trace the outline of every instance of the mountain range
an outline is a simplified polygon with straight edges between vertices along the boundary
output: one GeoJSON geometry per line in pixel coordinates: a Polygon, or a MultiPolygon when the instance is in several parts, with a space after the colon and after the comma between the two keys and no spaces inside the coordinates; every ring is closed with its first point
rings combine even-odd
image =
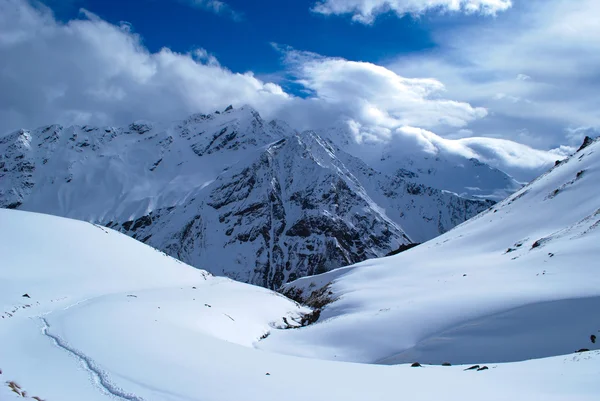
{"type": "Polygon", "coordinates": [[[185,262],[213,273],[270,288],[276,288],[295,279],[382,256],[407,245],[421,243],[442,234],[479,213],[523,186],[507,174],[476,159],[443,152],[408,151],[399,146],[370,146],[370,150],[352,140],[352,132],[344,125],[321,131],[297,132],[281,121],[265,121],[252,107],[244,106],[210,114],[196,114],[183,121],[160,123],[138,121],[125,127],[62,126],[53,125],[31,130],[22,129],[0,138],[0,207],[45,213],[93,222],[122,232],[185,262]]]}

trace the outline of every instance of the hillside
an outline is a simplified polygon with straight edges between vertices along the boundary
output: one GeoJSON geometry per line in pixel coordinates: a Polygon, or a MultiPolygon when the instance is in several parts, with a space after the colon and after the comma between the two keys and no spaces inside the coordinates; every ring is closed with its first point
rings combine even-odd
{"type": "Polygon", "coordinates": [[[580,349],[600,349],[600,342],[592,342],[592,336],[599,336],[600,323],[596,317],[600,302],[600,273],[598,262],[600,255],[600,206],[598,192],[600,185],[600,141],[595,141],[503,202],[436,239],[394,256],[365,262],[318,276],[301,279],[284,287],[283,292],[294,298],[319,306],[325,304],[317,323],[289,334],[272,336],[262,344],[263,349],[334,360],[390,364],[418,361],[422,363],[487,363],[510,362],[568,354],[580,349]]]}
{"type": "MultiPolygon", "coordinates": [[[[186,401],[292,400],[396,400],[403,397],[414,400],[482,398],[489,400],[522,399],[569,400],[595,400],[600,389],[597,378],[600,355],[596,352],[511,364],[490,365],[485,371],[464,371],[467,366],[412,368],[408,366],[379,366],[315,360],[264,352],[256,349],[257,345],[279,334],[292,336],[302,330],[279,330],[295,324],[307,310],[268,290],[215,277],[186,265],[117,232],[87,223],[20,211],[0,210],[0,252],[2,259],[0,274],[0,379],[1,400],[92,401],[109,400],[186,401]]],[[[353,337],[347,332],[338,334],[337,341],[353,337]]],[[[361,347],[368,348],[374,342],[370,338],[361,347]]]]}

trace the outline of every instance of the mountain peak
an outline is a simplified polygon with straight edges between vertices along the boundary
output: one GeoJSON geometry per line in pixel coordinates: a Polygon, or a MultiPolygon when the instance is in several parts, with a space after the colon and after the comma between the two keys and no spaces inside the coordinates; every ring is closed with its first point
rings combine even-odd
{"type": "Polygon", "coordinates": [[[597,140],[598,140],[598,138],[594,138],[587,136],[586,136],[582,144],[578,150],[578,152],[584,149],[590,145],[597,140]]]}

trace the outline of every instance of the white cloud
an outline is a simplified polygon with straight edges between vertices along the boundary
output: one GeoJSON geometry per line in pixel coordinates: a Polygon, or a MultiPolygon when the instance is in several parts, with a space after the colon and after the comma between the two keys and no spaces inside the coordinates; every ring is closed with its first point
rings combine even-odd
{"type": "MultiPolygon", "coordinates": [[[[489,117],[487,110],[456,99],[440,79],[407,77],[391,69],[370,63],[325,57],[288,48],[278,48],[284,55],[288,76],[309,95],[303,98],[286,93],[280,85],[256,78],[252,73],[235,73],[222,66],[216,58],[203,48],[186,54],[180,54],[165,48],[155,53],[149,52],[142,44],[141,38],[126,24],[119,26],[108,23],[90,12],[83,11],[82,18],[62,23],[55,20],[49,9],[32,7],[26,0],[0,0],[0,134],[20,128],[33,128],[46,124],[92,124],[123,125],[135,120],[169,121],[187,117],[191,113],[212,111],[234,105],[251,104],[266,118],[282,118],[298,129],[327,127],[340,120],[349,122],[360,140],[384,142],[409,140],[430,151],[442,146],[457,154],[478,154],[471,145],[439,137],[431,132],[447,130],[456,135],[478,143],[470,126],[489,117]]],[[[525,85],[515,79],[513,73],[512,82],[525,85]]]]}
{"type": "Polygon", "coordinates": [[[3,0],[0,4],[0,59],[4,60],[0,74],[0,131],[58,123],[125,124],[137,119],[167,121],[185,117],[192,113],[220,109],[230,105],[251,104],[267,118],[280,117],[300,129],[325,127],[340,119],[352,118],[380,133],[406,125],[430,129],[447,125],[460,128],[486,115],[486,110],[442,97],[445,85],[434,79],[405,78],[383,67],[372,64],[324,57],[291,49],[282,49],[290,72],[311,96],[305,99],[288,94],[277,84],[260,80],[251,73],[234,73],[222,66],[214,56],[204,49],[198,49],[188,54],[180,54],[165,48],[153,54],[142,45],[140,37],[132,32],[129,25],[116,26],[83,9],[83,19],[72,20],[64,24],[56,21],[49,9],[34,8],[25,0],[3,0]]]}
{"type": "MultiPolygon", "coordinates": [[[[556,149],[552,152],[536,150],[528,146],[504,139],[475,137],[472,131],[464,127],[485,118],[488,110],[444,98],[445,86],[436,79],[408,78],[401,76],[386,68],[369,63],[350,61],[338,58],[329,58],[310,53],[278,47],[285,55],[291,71],[299,82],[312,94],[309,100],[315,102],[319,109],[327,110],[329,116],[336,115],[345,120],[346,127],[354,140],[359,144],[369,144],[373,146],[361,146],[359,152],[368,159],[380,157],[382,148],[394,147],[394,154],[411,156],[425,153],[475,158],[505,171],[520,181],[527,181],[542,173],[558,159],[564,158],[572,148],[556,149]],[[431,130],[450,129],[456,139],[440,137],[431,130]]],[[[295,118],[308,118],[303,114],[305,109],[294,106],[295,118]]],[[[522,102],[504,95],[499,99],[514,102],[522,102]]]]}
{"type": "Polygon", "coordinates": [[[179,54],[165,48],[153,54],[142,46],[140,38],[128,30],[108,23],[88,12],[83,13],[84,19],[73,20],[63,24],[56,21],[48,9],[34,8],[23,0],[1,0],[0,8],[0,133],[23,127],[36,127],[43,124],[64,123],[123,124],[138,119],[171,121],[199,111],[211,111],[232,104],[241,105],[247,103],[271,113],[291,99],[278,85],[263,82],[249,73],[234,73],[220,66],[217,60],[202,48],[190,54],[179,54]]]}
{"type": "Polygon", "coordinates": [[[586,126],[582,127],[574,127],[576,128],[571,127],[567,128],[567,137],[570,143],[574,144],[579,145],[583,143],[585,137],[590,137],[594,138],[600,136],[600,127],[593,127],[586,126]]]}
{"type": "Polygon", "coordinates": [[[220,15],[228,16],[237,21],[242,19],[243,15],[239,12],[232,9],[228,3],[218,0],[179,0],[185,3],[192,7],[197,8],[211,12],[220,15]]]}
{"type": "Polygon", "coordinates": [[[554,149],[550,152],[537,150],[525,145],[516,142],[503,139],[493,138],[476,137],[472,138],[464,138],[456,141],[463,147],[474,153],[476,158],[502,170],[511,173],[519,178],[514,172],[516,170],[534,170],[540,168],[546,168],[558,159],[563,159],[575,150],[574,149],[565,147],[554,149]]]}
{"type": "Polygon", "coordinates": [[[206,49],[199,48],[191,52],[193,59],[202,64],[205,64],[211,66],[220,67],[220,64],[216,57],[208,52],[206,49]]]}
{"type": "MultiPolygon", "coordinates": [[[[487,118],[475,121],[468,127],[478,135],[493,136],[523,141],[534,147],[548,148],[567,143],[576,147],[575,138],[566,136],[568,127],[600,127],[600,99],[597,94],[600,90],[600,26],[594,16],[600,14],[600,3],[596,0],[532,0],[525,2],[515,2],[514,11],[495,20],[493,24],[479,24],[440,28],[432,33],[437,45],[436,50],[421,54],[401,56],[386,67],[407,77],[433,76],[445,83],[448,97],[484,107],[490,111],[487,118]]],[[[438,130],[444,136],[448,131],[438,130]]]]}
{"type": "Polygon", "coordinates": [[[517,103],[521,101],[521,98],[514,96],[508,95],[504,93],[498,93],[494,95],[494,99],[499,100],[507,100],[513,103],[517,103]]]}
{"type": "Polygon", "coordinates": [[[336,15],[351,14],[353,20],[359,22],[367,24],[371,24],[379,14],[393,12],[401,17],[407,14],[420,14],[430,11],[477,13],[492,15],[508,9],[512,6],[511,0],[320,0],[313,7],[312,11],[326,15],[336,15]]]}
{"type": "Polygon", "coordinates": [[[329,110],[337,110],[335,114],[355,120],[362,125],[390,129],[395,129],[402,126],[416,126],[426,128],[434,128],[440,126],[463,127],[472,121],[486,116],[487,112],[484,108],[474,107],[467,103],[449,100],[442,97],[445,87],[440,81],[433,79],[405,78],[388,69],[371,63],[350,61],[339,58],[329,58],[306,52],[302,52],[291,49],[283,49],[288,66],[296,77],[296,81],[312,93],[312,99],[317,101],[329,110]]]}
{"type": "MultiPolygon", "coordinates": [[[[347,129],[350,134],[360,146],[350,145],[348,150],[352,153],[376,164],[379,162],[382,154],[392,154],[396,158],[400,159],[404,158],[421,157],[424,152],[435,156],[453,160],[457,163],[465,162],[463,158],[475,158],[509,174],[519,181],[526,182],[538,176],[554,164],[556,160],[565,158],[576,149],[569,147],[556,148],[550,151],[541,151],[516,142],[497,138],[473,137],[466,137],[454,139],[442,137],[430,131],[417,127],[405,126],[379,133],[380,127],[364,126],[357,121],[349,120],[347,124],[347,129]]],[[[332,134],[345,135],[335,130],[332,134]]]]}

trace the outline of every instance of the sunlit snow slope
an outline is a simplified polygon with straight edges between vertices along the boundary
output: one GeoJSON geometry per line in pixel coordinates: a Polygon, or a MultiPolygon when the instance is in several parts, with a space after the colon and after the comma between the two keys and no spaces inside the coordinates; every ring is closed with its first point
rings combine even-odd
{"type": "MultiPolygon", "coordinates": [[[[212,276],[183,264],[128,237],[92,224],[19,211],[0,209],[0,400],[92,401],[101,400],[157,401],[322,400],[461,400],[468,399],[504,400],[508,399],[595,400],[600,390],[599,374],[600,355],[594,352],[515,364],[491,365],[484,371],[464,371],[465,366],[412,368],[408,366],[374,366],[308,359],[265,352],[253,348],[262,336],[279,332],[276,327],[293,326],[305,309],[270,291],[212,276]]],[[[296,330],[280,330],[291,336],[296,330]]],[[[374,338],[359,346],[367,348],[374,338]]]]}
{"type": "Polygon", "coordinates": [[[578,349],[600,349],[600,341],[592,342],[594,336],[600,337],[600,161],[600,142],[596,141],[506,200],[442,236],[396,256],[366,262],[288,284],[284,289],[288,295],[317,304],[334,301],[323,308],[318,324],[283,335],[276,333],[263,343],[262,348],[300,355],[339,360],[391,364],[418,361],[422,363],[484,363],[517,361],[572,353],[578,349]]]}
{"type": "Polygon", "coordinates": [[[274,327],[294,325],[307,310],[271,291],[213,276],[204,271],[193,268],[122,234],[96,225],[38,214],[0,209],[0,367],[6,380],[14,380],[33,394],[48,400],[82,400],[105,399],[100,395],[112,393],[129,400],[119,386],[137,388],[141,382],[153,385],[145,391],[149,399],[161,399],[157,375],[168,381],[182,379],[170,374],[171,364],[183,369],[193,363],[206,363],[206,355],[196,345],[216,338],[241,346],[251,346],[274,327]],[[106,372],[107,368],[116,369],[114,377],[106,372]]]}

